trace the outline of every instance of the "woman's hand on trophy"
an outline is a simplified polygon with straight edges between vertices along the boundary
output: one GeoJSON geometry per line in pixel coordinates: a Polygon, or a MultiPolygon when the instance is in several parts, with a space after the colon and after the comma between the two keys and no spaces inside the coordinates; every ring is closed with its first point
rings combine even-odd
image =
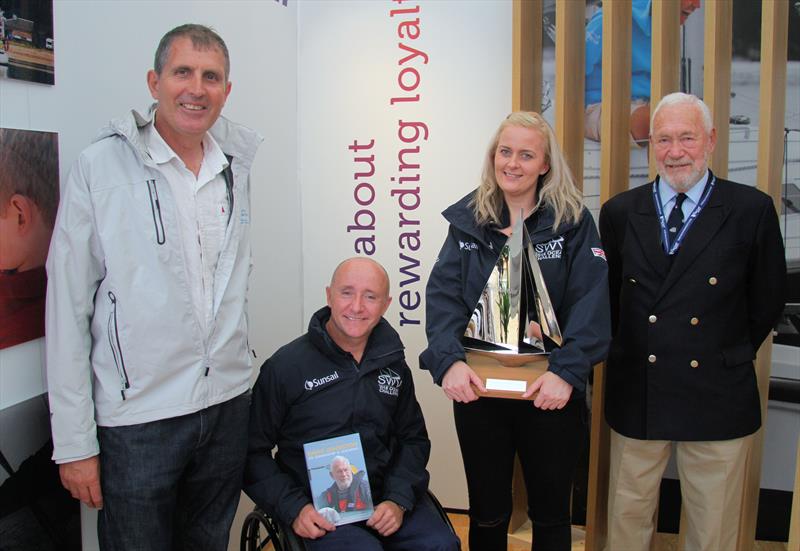
{"type": "Polygon", "coordinates": [[[562,409],[567,403],[571,395],[573,387],[554,373],[547,371],[533,382],[523,394],[523,398],[527,398],[538,392],[534,400],[534,406],[544,410],[562,409]]]}
{"type": "Polygon", "coordinates": [[[442,381],[442,387],[446,395],[452,400],[465,403],[477,400],[479,397],[471,386],[474,385],[481,392],[485,393],[486,389],[480,377],[471,369],[467,363],[459,360],[453,363],[448,369],[445,374],[442,381]]]}
{"type": "Polygon", "coordinates": [[[526,334],[527,338],[535,338],[539,340],[539,341],[543,340],[542,330],[540,324],[534,321],[530,321],[526,334]]]}

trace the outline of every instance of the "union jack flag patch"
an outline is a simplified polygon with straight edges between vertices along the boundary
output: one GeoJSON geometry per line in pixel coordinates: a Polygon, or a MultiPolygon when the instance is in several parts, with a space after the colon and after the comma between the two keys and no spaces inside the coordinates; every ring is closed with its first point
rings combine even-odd
{"type": "Polygon", "coordinates": [[[607,261],[606,256],[604,250],[600,248],[596,248],[592,247],[591,250],[593,255],[597,257],[599,257],[606,261],[607,261]]]}

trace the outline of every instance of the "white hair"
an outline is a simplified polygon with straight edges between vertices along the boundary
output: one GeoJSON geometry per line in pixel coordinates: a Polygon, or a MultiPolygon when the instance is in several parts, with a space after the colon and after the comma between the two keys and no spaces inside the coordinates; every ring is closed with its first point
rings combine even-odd
{"type": "Polygon", "coordinates": [[[701,99],[694,95],[680,92],[675,92],[667,95],[661,99],[652,113],[650,123],[651,132],[657,114],[662,107],[686,104],[694,106],[699,109],[705,130],[709,134],[713,128],[713,123],[711,113],[709,108],[701,99]]]}
{"type": "Polygon", "coordinates": [[[349,467],[351,464],[348,458],[344,456],[340,455],[336,455],[331,461],[329,465],[329,470],[332,472],[334,468],[334,465],[338,463],[343,463],[347,465],[349,467]]]}

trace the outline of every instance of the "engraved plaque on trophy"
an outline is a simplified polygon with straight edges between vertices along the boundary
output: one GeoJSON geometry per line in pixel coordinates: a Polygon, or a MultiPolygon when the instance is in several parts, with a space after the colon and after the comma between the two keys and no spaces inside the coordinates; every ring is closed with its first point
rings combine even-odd
{"type": "Polygon", "coordinates": [[[483,380],[488,392],[483,396],[519,398],[529,384],[545,371],[548,351],[562,344],[562,336],[531,240],[520,216],[498,258],[469,321],[462,341],[468,355],[467,362],[483,380]]]}

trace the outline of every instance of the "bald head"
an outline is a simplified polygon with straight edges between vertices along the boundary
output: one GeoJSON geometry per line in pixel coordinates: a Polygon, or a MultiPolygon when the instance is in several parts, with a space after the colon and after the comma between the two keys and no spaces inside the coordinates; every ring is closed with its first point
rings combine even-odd
{"type": "Polygon", "coordinates": [[[338,264],[331,277],[330,286],[333,287],[337,277],[343,269],[360,271],[365,270],[380,271],[379,277],[382,277],[387,297],[389,293],[390,283],[388,273],[382,265],[376,261],[366,257],[358,256],[346,259],[338,264]]]}
{"type": "Polygon", "coordinates": [[[330,318],[326,324],[328,334],[339,347],[352,354],[356,361],[360,361],[371,332],[378,324],[391,303],[388,275],[383,267],[373,260],[363,257],[355,257],[346,260],[339,264],[333,273],[330,284],[326,289],[327,304],[330,308],[330,318]]]}

